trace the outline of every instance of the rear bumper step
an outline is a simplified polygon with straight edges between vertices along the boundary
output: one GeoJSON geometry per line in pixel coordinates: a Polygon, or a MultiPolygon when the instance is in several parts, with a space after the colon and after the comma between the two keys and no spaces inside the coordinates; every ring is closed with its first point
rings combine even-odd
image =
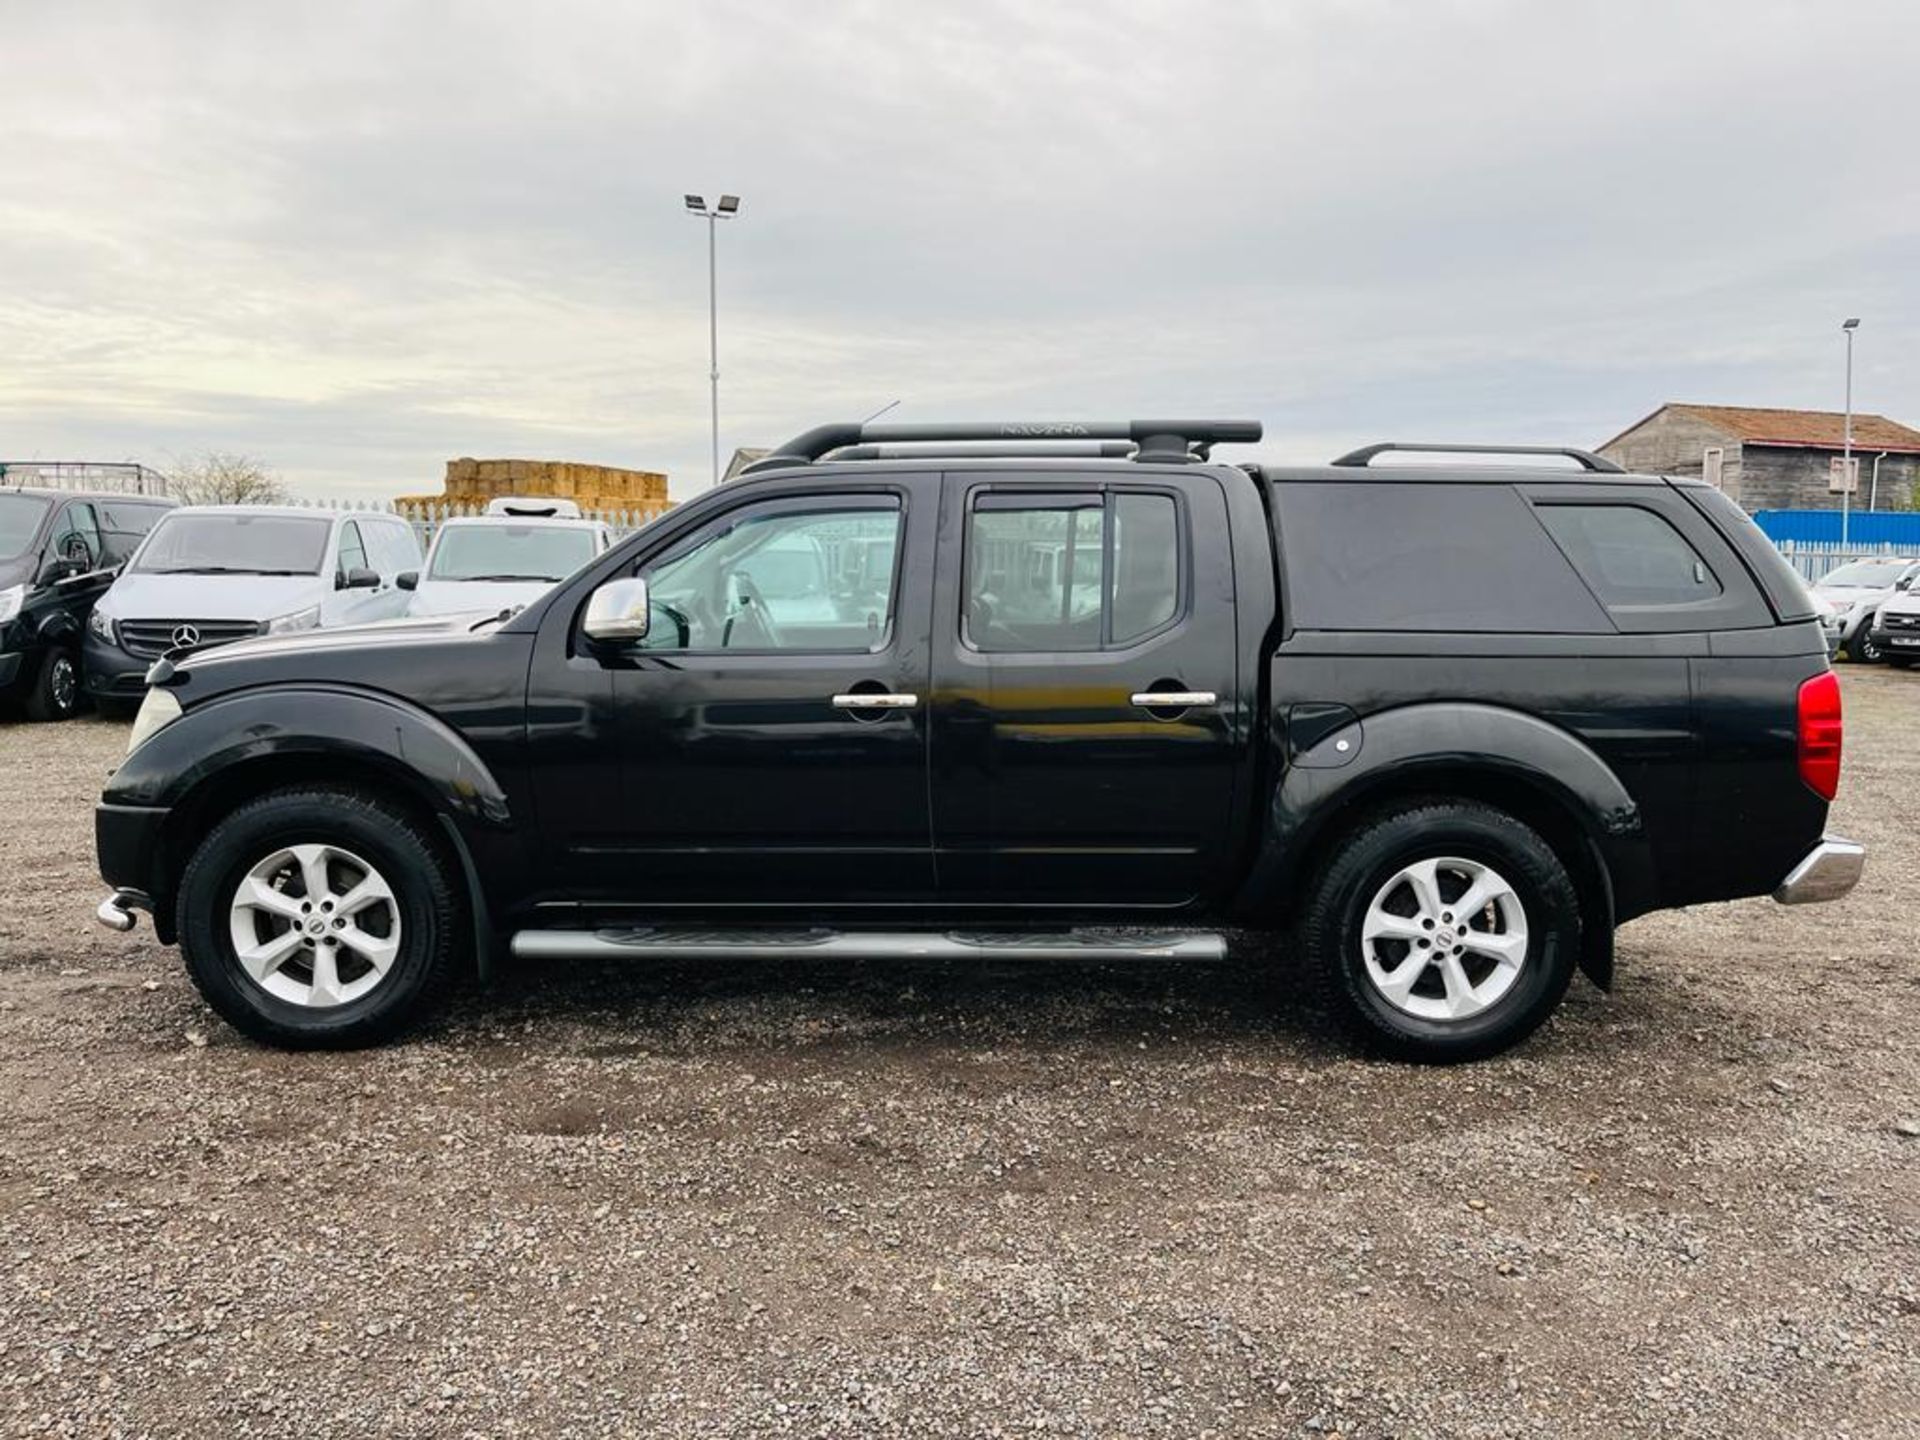
{"type": "Polygon", "coordinates": [[[1772,893],[1772,899],[1781,904],[1813,903],[1838,899],[1854,888],[1863,871],[1866,852],[1864,846],[1837,836],[1826,836],[1800,861],[1772,893]]]}
{"type": "Polygon", "coordinates": [[[609,928],[597,930],[525,930],[515,933],[510,946],[515,957],[532,959],[629,958],[692,959],[922,959],[965,960],[998,959],[1053,960],[1220,960],[1228,953],[1225,938],[1219,933],[1089,929],[1050,933],[976,932],[840,932],[820,929],[788,931],[609,928]]]}

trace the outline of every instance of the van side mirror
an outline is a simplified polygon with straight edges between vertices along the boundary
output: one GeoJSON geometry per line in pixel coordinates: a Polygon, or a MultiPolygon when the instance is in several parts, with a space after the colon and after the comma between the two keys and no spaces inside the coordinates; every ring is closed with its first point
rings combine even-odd
{"type": "Polygon", "coordinates": [[[590,598],[583,622],[583,630],[590,640],[603,643],[628,642],[644,638],[649,633],[650,605],[646,580],[635,577],[609,581],[595,590],[590,598]]]}
{"type": "Polygon", "coordinates": [[[380,577],[376,571],[363,567],[352,567],[345,572],[336,576],[336,588],[345,590],[356,589],[374,589],[380,585],[380,577]]]}
{"type": "Polygon", "coordinates": [[[419,581],[419,572],[410,570],[399,573],[396,578],[396,584],[399,589],[407,591],[412,591],[416,589],[419,581]]]}

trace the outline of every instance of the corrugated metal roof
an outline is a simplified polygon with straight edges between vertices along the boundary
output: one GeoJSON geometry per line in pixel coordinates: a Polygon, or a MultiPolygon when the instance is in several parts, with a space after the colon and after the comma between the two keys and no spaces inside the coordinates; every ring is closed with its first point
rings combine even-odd
{"type": "MultiPolygon", "coordinates": [[[[1810,447],[1839,450],[1843,447],[1845,420],[1843,412],[1669,403],[1606,443],[1611,445],[1664,411],[1675,411],[1716,427],[1743,444],[1810,447]]],[[[1851,419],[1854,451],[1920,453],[1920,432],[1879,415],[1856,412],[1851,419]]]]}

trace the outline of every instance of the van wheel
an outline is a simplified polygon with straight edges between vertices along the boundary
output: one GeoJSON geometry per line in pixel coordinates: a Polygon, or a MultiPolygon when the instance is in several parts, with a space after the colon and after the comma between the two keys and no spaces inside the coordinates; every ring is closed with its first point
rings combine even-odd
{"type": "Polygon", "coordinates": [[[1577,965],[1581,920],[1574,884],[1554,851],[1534,830],[1504,812],[1473,802],[1425,802],[1377,816],[1349,835],[1315,879],[1301,914],[1300,938],[1310,973],[1335,1012],[1367,1045],[1394,1058],[1425,1063],[1453,1063],[1497,1054],[1529,1036],[1557,1006],[1577,965]]]}
{"type": "Polygon", "coordinates": [[[259,1041],[288,1048],[347,1048],[381,1043],[423,1018],[444,1000],[458,961],[461,908],[452,865],[431,833],[408,815],[355,790],[299,789],[273,792],[240,808],[218,824],[191,855],[179,889],[176,924],[190,975],[209,1005],[242,1032],[259,1041]]]}
{"type": "Polygon", "coordinates": [[[57,646],[46,653],[25,702],[26,714],[34,721],[56,721],[69,719],[79,711],[81,701],[78,659],[72,650],[57,646]]]}

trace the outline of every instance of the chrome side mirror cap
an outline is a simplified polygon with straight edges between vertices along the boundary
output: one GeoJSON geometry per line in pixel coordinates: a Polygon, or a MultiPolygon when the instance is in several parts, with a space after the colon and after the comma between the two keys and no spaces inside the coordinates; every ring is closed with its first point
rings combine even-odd
{"type": "Polygon", "coordinates": [[[590,598],[583,622],[584,633],[593,641],[607,643],[628,642],[644,638],[648,634],[650,614],[647,582],[639,578],[624,578],[607,582],[594,591],[590,598]]]}

